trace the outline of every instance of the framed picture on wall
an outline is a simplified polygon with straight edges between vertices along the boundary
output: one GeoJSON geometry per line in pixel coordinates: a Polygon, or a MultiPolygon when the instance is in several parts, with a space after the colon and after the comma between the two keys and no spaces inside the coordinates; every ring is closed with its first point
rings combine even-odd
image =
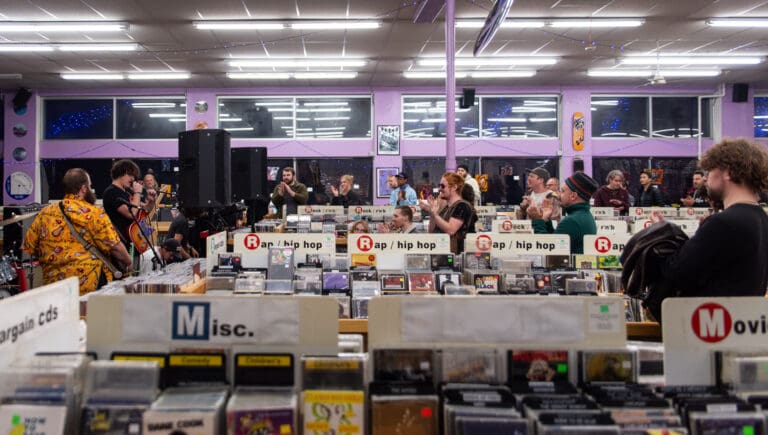
{"type": "Polygon", "coordinates": [[[392,192],[392,188],[388,185],[387,180],[390,175],[393,176],[399,172],[399,168],[376,168],[376,197],[381,198],[388,198],[392,192]]]}
{"type": "Polygon", "coordinates": [[[400,155],[400,125],[377,125],[377,151],[379,155],[400,155]]]}

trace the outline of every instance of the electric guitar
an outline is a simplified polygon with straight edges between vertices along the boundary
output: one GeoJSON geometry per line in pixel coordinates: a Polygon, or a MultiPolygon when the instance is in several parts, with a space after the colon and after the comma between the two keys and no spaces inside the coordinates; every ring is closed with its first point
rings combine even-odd
{"type": "Polygon", "coordinates": [[[144,253],[150,246],[148,241],[153,231],[148,219],[148,215],[146,211],[142,209],[137,209],[135,216],[135,221],[131,223],[128,229],[128,237],[139,253],[144,253]]]}

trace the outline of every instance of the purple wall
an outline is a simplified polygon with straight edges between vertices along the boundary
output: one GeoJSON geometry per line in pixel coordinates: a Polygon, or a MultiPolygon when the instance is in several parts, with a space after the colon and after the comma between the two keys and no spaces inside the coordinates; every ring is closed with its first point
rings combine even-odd
{"type": "MultiPolygon", "coordinates": [[[[303,157],[374,157],[374,167],[401,167],[403,157],[445,156],[445,141],[441,139],[402,139],[400,156],[376,156],[376,125],[400,125],[401,94],[443,94],[445,89],[438,87],[402,88],[259,88],[223,89],[110,89],[98,91],[88,90],[41,90],[30,100],[27,115],[15,116],[11,107],[12,93],[5,93],[5,174],[20,170],[34,176],[34,161],[51,158],[105,158],[118,157],[151,158],[168,158],[177,156],[177,140],[135,140],[39,141],[39,152],[35,152],[36,140],[36,97],[109,95],[114,96],[132,96],[187,95],[187,128],[192,130],[197,122],[204,121],[211,128],[216,128],[216,96],[253,95],[373,95],[372,139],[303,140],[283,139],[258,140],[234,139],[231,146],[266,146],[270,157],[280,158],[303,157]],[[17,163],[13,158],[12,149],[23,145],[29,153],[26,160],[17,163]],[[26,137],[18,138],[13,135],[13,126],[22,121],[30,130],[26,137]],[[194,102],[208,101],[209,111],[201,114],[194,111],[194,102]]],[[[491,87],[477,88],[477,95],[498,94],[549,94],[562,96],[561,137],[556,139],[456,139],[456,157],[469,156],[503,157],[518,156],[561,156],[561,176],[570,176],[574,156],[583,158],[586,172],[591,173],[593,156],[698,156],[697,139],[605,138],[591,138],[591,94],[626,95],[681,94],[712,95],[719,91],[710,87],[664,88],[647,88],[604,86],[600,87],[536,87],[514,88],[491,87]],[[575,112],[584,113],[586,142],[583,151],[574,151],[572,145],[572,117],[575,112]]],[[[753,136],[753,117],[752,91],[748,103],[731,103],[731,86],[727,84],[722,102],[722,136],[753,136]]],[[[26,203],[38,198],[14,200],[4,193],[4,204],[26,203]]],[[[702,149],[712,144],[712,140],[702,140],[702,149]]],[[[386,199],[375,199],[376,204],[385,203],[386,199]]]]}

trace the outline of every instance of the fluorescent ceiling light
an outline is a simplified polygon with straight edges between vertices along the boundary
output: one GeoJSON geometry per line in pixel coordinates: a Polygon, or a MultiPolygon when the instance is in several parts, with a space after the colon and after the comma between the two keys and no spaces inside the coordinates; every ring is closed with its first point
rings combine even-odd
{"type": "MultiPolygon", "coordinates": [[[[611,27],[637,27],[644,24],[644,19],[601,19],[591,18],[569,19],[546,19],[541,18],[528,20],[522,19],[518,19],[506,20],[501,24],[500,28],[541,28],[546,26],[558,28],[588,28],[611,27]]],[[[482,28],[486,20],[478,19],[467,19],[465,20],[457,20],[455,26],[458,28],[482,28]]]]}
{"type": "Polygon", "coordinates": [[[526,122],[526,118],[490,118],[489,117],[488,122],[526,122]]]}
{"type": "Polygon", "coordinates": [[[128,79],[133,80],[171,80],[190,79],[191,74],[187,72],[156,72],[154,73],[130,73],[127,75],[128,79]]]}
{"type": "Polygon", "coordinates": [[[557,118],[530,118],[529,121],[532,122],[553,122],[557,121],[557,118]]]}
{"type": "MultiPolygon", "coordinates": [[[[446,71],[404,71],[403,74],[405,78],[412,79],[437,78],[446,79],[446,71]]],[[[465,72],[455,72],[455,78],[465,78],[468,74],[465,72]]]]}
{"type": "Polygon", "coordinates": [[[135,103],[131,103],[131,108],[175,108],[177,103],[163,102],[137,102],[135,103]]]}
{"type": "Polygon", "coordinates": [[[168,118],[170,119],[166,119],[170,122],[186,122],[186,118],[168,118]]]}
{"type": "Polygon", "coordinates": [[[260,59],[247,59],[230,61],[229,65],[233,67],[289,67],[293,68],[316,67],[360,67],[366,65],[366,59],[334,58],[308,58],[304,59],[300,58],[262,58],[260,59]]]}
{"type": "Polygon", "coordinates": [[[84,51],[91,51],[95,52],[100,51],[136,51],[138,48],[138,44],[69,44],[63,45],[64,44],[56,46],[59,51],[75,52],[84,51]]]}
{"type": "Polygon", "coordinates": [[[0,52],[50,52],[54,50],[53,46],[42,44],[0,44],[0,52]]]}
{"type": "MultiPolygon", "coordinates": [[[[273,117],[273,120],[291,120],[294,118],[289,116],[285,117],[281,116],[279,117],[273,117]]],[[[290,126],[286,127],[289,128],[293,128],[290,126]]],[[[283,126],[281,127],[285,127],[287,126],[283,126]]]]}
{"type": "Polygon", "coordinates": [[[2,73],[4,74],[0,74],[0,80],[15,79],[20,79],[22,78],[22,74],[18,73],[2,73]]]}
{"type": "Polygon", "coordinates": [[[272,107],[275,106],[293,106],[293,101],[260,101],[253,104],[256,106],[272,107]]]}
{"type": "Polygon", "coordinates": [[[128,31],[129,25],[125,23],[102,21],[60,22],[33,21],[31,22],[11,21],[0,21],[0,33],[19,32],[76,32],[83,33],[128,31]]]}
{"type": "Polygon", "coordinates": [[[296,109],[297,114],[298,113],[305,113],[309,112],[313,113],[322,112],[350,112],[352,108],[346,107],[340,107],[338,108],[327,108],[305,109],[296,109]]]}
{"type": "Polygon", "coordinates": [[[513,107],[512,110],[513,113],[549,113],[557,111],[555,108],[547,107],[541,107],[521,106],[513,107]]]}
{"type": "Polygon", "coordinates": [[[280,30],[286,28],[286,25],[282,23],[261,21],[231,20],[227,21],[196,21],[192,23],[197,29],[206,30],[280,30]]]}
{"type": "MultiPolygon", "coordinates": [[[[544,27],[546,23],[542,20],[506,20],[501,24],[501,28],[539,28],[544,27]]],[[[455,28],[482,28],[485,22],[485,20],[477,19],[475,20],[457,20],[455,24],[455,28]]]]}
{"type": "MultiPolygon", "coordinates": [[[[289,79],[291,75],[288,73],[227,73],[226,76],[231,79],[266,80],[275,79],[289,79]]],[[[256,104],[257,106],[260,104],[256,104]]]]}
{"type": "Polygon", "coordinates": [[[62,79],[69,80],[122,80],[125,78],[123,74],[107,73],[64,73],[60,75],[62,79]]]}
{"type": "MultiPolygon", "coordinates": [[[[554,65],[559,59],[551,57],[525,56],[499,56],[497,57],[457,57],[455,60],[455,66],[500,66],[523,65],[554,65]]],[[[423,58],[417,59],[417,64],[421,66],[446,66],[446,58],[423,58]]]]}
{"type": "Polygon", "coordinates": [[[706,24],[710,26],[721,27],[768,27],[768,18],[713,18],[706,21],[706,24]]]}
{"type": "Polygon", "coordinates": [[[591,69],[586,72],[591,77],[652,77],[658,73],[665,77],[712,77],[720,75],[721,71],[717,69],[711,69],[695,70],[691,69],[667,70],[642,70],[620,69],[591,69]]]}
{"type": "Polygon", "coordinates": [[[644,19],[600,19],[585,18],[581,19],[558,19],[549,21],[549,26],[556,28],[602,28],[625,27],[638,27],[643,25],[645,21],[644,19]]]}
{"type": "Polygon", "coordinates": [[[228,131],[250,131],[254,130],[254,127],[228,127],[224,129],[228,131]]]}
{"type": "Polygon", "coordinates": [[[339,126],[337,127],[316,127],[315,130],[318,131],[329,131],[340,130],[344,130],[348,127],[344,126],[339,126]]]}
{"type": "MultiPolygon", "coordinates": [[[[331,121],[344,120],[348,120],[351,118],[349,117],[316,117],[315,116],[314,121],[331,121]]],[[[298,122],[298,117],[297,120],[298,122]]]]}
{"type": "Polygon", "coordinates": [[[470,73],[471,78],[516,78],[531,77],[535,75],[537,71],[529,70],[520,70],[516,71],[475,71],[470,73]]]}
{"type": "Polygon", "coordinates": [[[151,118],[185,118],[186,116],[185,114],[171,113],[150,113],[149,116],[151,118]]]}
{"type": "Polygon", "coordinates": [[[241,122],[242,120],[242,118],[236,117],[226,117],[221,119],[220,118],[219,122],[241,122]]]}
{"type": "Polygon", "coordinates": [[[296,29],[338,30],[351,29],[375,29],[381,27],[381,22],[377,20],[342,20],[338,21],[299,21],[290,23],[291,28],[296,29]]]}
{"type": "Polygon", "coordinates": [[[764,59],[762,57],[754,56],[726,55],[728,56],[684,55],[663,55],[657,56],[650,55],[646,56],[630,56],[621,58],[620,63],[628,65],[645,65],[649,66],[662,65],[753,65],[761,63],[764,59]]]}
{"type": "Polygon", "coordinates": [[[342,102],[305,102],[303,105],[308,107],[313,106],[348,106],[348,102],[344,101],[340,101],[342,102]]]}
{"type": "Polygon", "coordinates": [[[592,101],[591,104],[593,106],[618,106],[619,101],[617,100],[598,100],[596,101],[592,101]]]}
{"type": "Polygon", "coordinates": [[[357,76],[357,72],[328,72],[324,73],[318,72],[312,72],[308,73],[296,73],[292,76],[297,79],[352,79],[357,76]]]}

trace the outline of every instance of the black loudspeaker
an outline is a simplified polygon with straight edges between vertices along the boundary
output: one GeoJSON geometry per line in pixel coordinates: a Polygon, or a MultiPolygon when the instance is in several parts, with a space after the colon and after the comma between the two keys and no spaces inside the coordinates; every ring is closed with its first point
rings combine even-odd
{"type": "Polygon", "coordinates": [[[584,170],[584,162],[582,158],[580,157],[575,157],[573,161],[573,172],[581,171],[582,173],[584,170]]]}
{"type": "Polygon", "coordinates": [[[33,94],[26,88],[19,88],[16,93],[12,101],[14,111],[17,111],[25,107],[26,107],[27,103],[33,94]]]}
{"type": "Polygon", "coordinates": [[[474,106],[475,102],[475,88],[463,88],[463,94],[460,100],[459,107],[462,109],[466,109],[474,106]]]}
{"type": "Polygon", "coordinates": [[[242,200],[249,200],[267,196],[267,148],[263,147],[249,147],[247,148],[231,148],[231,155],[232,195],[232,200],[236,202],[242,200]]]}
{"type": "Polygon", "coordinates": [[[179,186],[178,197],[180,206],[195,208],[220,207],[231,205],[231,170],[230,133],[220,129],[199,129],[179,133],[179,144],[178,151],[180,168],[179,173],[179,186]]]}
{"type": "Polygon", "coordinates": [[[732,90],[732,101],[739,103],[748,101],[749,85],[745,83],[734,83],[732,90]]]}

